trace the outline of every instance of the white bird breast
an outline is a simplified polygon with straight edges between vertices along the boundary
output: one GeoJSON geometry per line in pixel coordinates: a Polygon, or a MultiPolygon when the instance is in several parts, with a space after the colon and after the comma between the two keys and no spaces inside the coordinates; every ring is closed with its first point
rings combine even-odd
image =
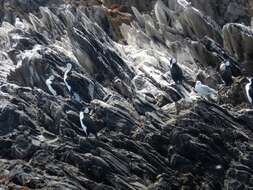
{"type": "Polygon", "coordinates": [[[81,111],[79,115],[80,119],[80,123],[82,128],[86,134],[87,136],[87,127],[88,126],[84,125],[83,121],[84,117],[84,112],[81,111]]]}
{"type": "Polygon", "coordinates": [[[85,108],[84,113],[88,114],[89,113],[89,109],[87,108],[85,108]]]}
{"type": "Polygon", "coordinates": [[[22,21],[18,18],[16,18],[15,23],[15,27],[19,29],[24,29],[25,27],[22,21]]]}
{"type": "Polygon", "coordinates": [[[70,86],[67,82],[67,77],[69,76],[67,76],[71,69],[72,69],[72,65],[71,64],[67,64],[67,68],[64,74],[64,82],[67,87],[69,91],[71,91],[71,87],[70,86]]]}
{"type": "Polygon", "coordinates": [[[55,96],[57,95],[57,93],[53,88],[51,85],[52,84],[52,80],[55,78],[52,76],[51,76],[46,80],[46,84],[50,92],[55,96]]]}
{"type": "Polygon", "coordinates": [[[246,87],[246,94],[248,99],[251,104],[252,104],[252,98],[250,97],[249,90],[251,83],[247,83],[249,84],[246,84],[245,89],[246,87]]]}

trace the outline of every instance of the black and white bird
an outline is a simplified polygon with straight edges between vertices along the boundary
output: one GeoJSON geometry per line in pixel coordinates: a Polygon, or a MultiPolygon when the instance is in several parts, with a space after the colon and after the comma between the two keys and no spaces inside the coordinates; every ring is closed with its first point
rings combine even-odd
{"type": "Polygon", "coordinates": [[[57,92],[56,91],[52,86],[53,80],[56,78],[54,77],[56,76],[52,75],[46,80],[46,84],[48,88],[52,95],[57,96],[57,92]]]}
{"type": "Polygon", "coordinates": [[[170,68],[171,76],[173,80],[176,84],[182,83],[182,82],[184,78],[182,69],[181,69],[177,63],[177,60],[175,58],[171,58],[173,59],[170,59],[170,68]]]}
{"type": "Polygon", "coordinates": [[[68,90],[71,91],[71,87],[67,82],[68,74],[71,70],[72,69],[72,65],[69,63],[68,62],[66,70],[64,74],[64,82],[68,90]]]}
{"type": "Polygon", "coordinates": [[[50,93],[55,96],[63,96],[63,98],[65,94],[64,87],[63,89],[64,84],[61,82],[61,78],[60,80],[57,79],[60,79],[56,77],[58,76],[52,75],[45,81],[45,82],[50,93]]]}
{"type": "Polygon", "coordinates": [[[67,67],[66,71],[64,75],[64,82],[67,87],[68,91],[70,92],[71,98],[72,98],[78,102],[82,101],[81,100],[88,103],[94,99],[103,99],[104,95],[105,95],[105,91],[102,86],[94,80],[91,79],[84,74],[81,74],[75,71],[71,71],[72,66],[70,65],[72,64],[68,64],[67,67]]]}
{"type": "Polygon", "coordinates": [[[76,101],[80,102],[81,100],[81,99],[78,93],[75,92],[75,86],[71,85],[71,80],[69,80],[68,75],[72,68],[72,64],[68,63],[67,66],[66,70],[64,74],[64,82],[71,96],[72,99],[73,97],[76,101]]]}
{"type": "Polygon", "coordinates": [[[230,63],[231,62],[227,61],[221,64],[219,69],[220,71],[220,75],[226,86],[230,86],[233,82],[233,77],[232,79],[233,74],[231,68],[230,63]]]}
{"type": "Polygon", "coordinates": [[[80,121],[81,126],[84,132],[86,137],[88,137],[91,132],[97,139],[97,131],[95,122],[91,119],[90,110],[88,108],[84,108],[84,109],[80,111],[79,115],[80,121]]]}
{"type": "Polygon", "coordinates": [[[247,83],[245,87],[247,98],[249,102],[251,105],[252,107],[253,105],[253,100],[252,102],[253,98],[253,78],[248,78],[249,82],[250,83],[247,83]]]}

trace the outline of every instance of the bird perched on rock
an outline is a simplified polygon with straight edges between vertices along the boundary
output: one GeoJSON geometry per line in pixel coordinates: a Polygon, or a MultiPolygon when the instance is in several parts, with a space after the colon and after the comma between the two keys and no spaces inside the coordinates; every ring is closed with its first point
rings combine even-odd
{"type": "Polygon", "coordinates": [[[65,86],[58,80],[56,76],[52,75],[46,80],[45,84],[46,83],[48,89],[52,95],[57,96],[63,96],[65,95],[65,91],[64,88],[61,87],[65,86]]]}
{"type": "Polygon", "coordinates": [[[211,88],[206,85],[202,84],[201,81],[197,81],[195,87],[195,91],[200,95],[204,97],[209,97],[213,99],[216,99],[218,94],[219,93],[215,90],[211,88]]]}
{"type": "Polygon", "coordinates": [[[79,115],[80,119],[80,123],[82,128],[84,132],[86,137],[88,137],[90,133],[94,134],[97,139],[97,131],[96,126],[94,122],[91,118],[90,114],[90,110],[88,108],[84,108],[84,109],[80,111],[79,115]]]}
{"type": "Polygon", "coordinates": [[[97,82],[95,80],[91,79],[84,74],[79,74],[79,73],[75,71],[71,71],[72,66],[68,64],[67,67],[66,71],[64,75],[64,82],[72,98],[78,102],[82,101],[81,100],[85,102],[89,102],[93,100],[94,99],[103,99],[106,93],[102,85],[101,85],[97,82]]]}
{"type": "Polygon", "coordinates": [[[46,81],[47,86],[50,92],[55,96],[57,96],[57,93],[52,86],[52,82],[55,78],[54,75],[51,75],[46,81]]]}
{"type": "Polygon", "coordinates": [[[67,82],[68,73],[71,71],[72,67],[73,66],[69,63],[68,62],[66,70],[64,74],[64,83],[65,83],[68,90],[71,91],[71,87],[67,82]]]}
{"type": "Polygon", "coordinates": [[[221,64],[219,70],[220,70],[220,74],[222,79],[224,82],[226,86],[230,86],[233,83],[232,72],[230,65],[230,63],[231,62],[227,61],[226,62],[221,64]]]}
{"type": "Polygon", "coordinates": [[[124,97],[127,98],[131,98],[133,93],[132,89],[125,83],[121,80],[122,79],[117,78],[113,81],[113,85],[116,90],[124,97]]]}
{"type": "Polygon", "coordinates": [[[253,98],[253,78],[248,78],[249,82],[250,83],[247,83],[245,87],[247,98],[249,102],[251,105],[252,107],[253,105],[253,100],[252,102],[253,98]]]}
{"type": "Polygon", "coordinates": [[[17,29],[24,30],[25,26],[23,22],[21,21],[19,17],[16,17],[15,22],[15,26],[17,29]]]}
{"type": "Polygon", "coordinates": [[[64,82],[72,98],[73,97],[76,101],[80,102],[81,100],[81,99],[78,93],[75,92],[75,86],[74,86],[70,84],[71,82],[71,80],[69,80],[68,75],[72,68],[72,64],[68,63],[67,66],[66,70],[64,74],[64,82]]]}
{"type": "Polygon", "coordinates": [[[173,80],[176,84],[181,83],[182,83],[182,82],[184,78],[182,70],[177,63],[177,62],[175,58],[171,58],[173,59],[170,59],[170,66],[171,76],[173,80]]]}

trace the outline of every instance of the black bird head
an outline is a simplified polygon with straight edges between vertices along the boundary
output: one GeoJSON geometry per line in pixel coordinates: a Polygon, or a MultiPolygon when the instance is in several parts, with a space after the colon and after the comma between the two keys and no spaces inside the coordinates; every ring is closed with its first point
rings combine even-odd
{"type": "Polygon", "coordinates": [[[226,67],[230,67],[230,62],[228,60],[224,63],[226,67]]]}
{"type": "Polygon", "coordinates": [[[251,77],[247,77],[247,79],[252,85],[253,83],[253,78],[251,77]]]}
{"type": "Polygon", "coordinates": [[[83,107],[81,111],[85,114],[89,114],[90,111],[88,107],[85,107],[84,109],[83,107]]]}
{"type": "Polygon", "coordinates": [[[171,58],[170,61],[170,67],[171,67],[176,64],[177,64],[177,60],[175,58],[171,58]]]}

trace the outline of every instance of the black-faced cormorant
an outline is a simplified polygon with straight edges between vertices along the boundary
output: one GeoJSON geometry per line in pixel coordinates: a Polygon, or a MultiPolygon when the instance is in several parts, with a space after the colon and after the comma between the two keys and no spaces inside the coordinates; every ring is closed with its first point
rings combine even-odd
{"type": "Polygon", "coordinates": [[[231,62],[227,61],[226,62],[221,64],[219,70],[220,70],[220,74],[222,79],[224,82],[226,86],[230,86],[233,83],[232,72],[230,65],[230,63],[231,62]]]}
{"type": "Polygon", "coordinates": [[[76,87],[70,85],[72,84],[70,84],[71,82],[72,81],[68,80],[68,75],[72,68],[72,66],[69,62],[67,65],[67,68],[64,74],[64,82],[67,88],[70,93],[71,97],[75,99],[76,101],[80,102],[81,100],[81,99],[78,93],[75,92],[75,89],[72,89],[76,87]]]}
{"type": "Polygon", "coordinates": [[[182,70],[177,63],[176,59],[174,58],[173,57],[170,61],[170,66],[171,76],[173,80],[176,84],[181,83],[182,83],[182,82],[184,78],[182,70]]]}
{"type": "Polygon", "coordinates": [[[248,78],[249,82],[250,83],[247,83],[245,87],[247,98],[249,102],[251,105],[252,107],[253,105],[253,100],[252,102],[253,98],[253,78],[248,78]]]}
{"type": "Polygon", "coordinates": [[[80,119],[80,123],[82,128],[84,132],[86,137],[88,137],[90,133],[94,134],[97,139],[97,131],[95,122],[91,119],[90,110],[88,108],[84,108],[86,109],[81,110],[79,115],[80,119]]]}
{"type": "Polygon", "coordinates": [[[56,91],[52,86],[53,80],[55,79],[54,75],[51,75],[46,81],[47,86],[52,95],[57,96],[57,92],[56,91]]]}

